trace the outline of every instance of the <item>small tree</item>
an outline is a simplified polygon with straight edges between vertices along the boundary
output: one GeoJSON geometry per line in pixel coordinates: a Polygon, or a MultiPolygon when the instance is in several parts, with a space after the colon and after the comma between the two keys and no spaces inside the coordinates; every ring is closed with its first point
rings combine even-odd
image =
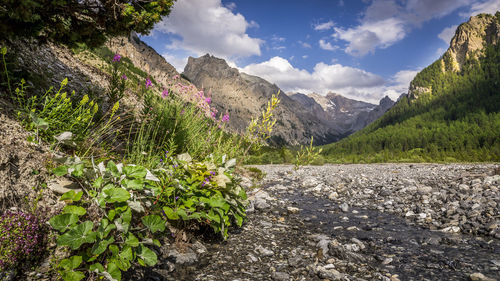
{"type": "Polygon", "coordinates": [[[105,41],[107,35],[128,35],[132,31],[147,34],[157,22],[170,13],[174,0],[1,0],[0,5],[0,33],[4,36],[32,36],[44,39],[51,39],[71,45],[75,43],[85,43],[91,47],[102,45],[105,41]]]}

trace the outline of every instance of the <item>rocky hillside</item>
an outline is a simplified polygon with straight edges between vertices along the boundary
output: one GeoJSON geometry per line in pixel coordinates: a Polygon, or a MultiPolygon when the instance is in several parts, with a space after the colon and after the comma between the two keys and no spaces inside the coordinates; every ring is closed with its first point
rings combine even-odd
{"type": "Polygon", "coordinates": [[[347,98],[334,93],[329,93],[325,96],[314,93],[307,95],[299,93],[289,95],[291,98],[299,102],[314,115],[325,122],[330,127],[335,130],[340,132],[344,135],[349,135],[363,128],[381,116],[395,103],[387,97],[381,100],[379,105],[375,105],[368,103],[347,98]]]}
{"type": "Polygon", "coordinates": [[[229,66],[226,61],[207,54],[199,58],[189,58],[183,73],[193,84],[211,94],[212,100],[219,112],[228,112],[231,119],[229,126],[238,131],[244,131],[252,117],[257,117],[265,107],[272,94],[280,93],[281,102],[278,107],[276,116],[278,121],[273,132],[274,143],[285,143],[293,145],[307,143],[312,135],[317,143],[329,143],[337,140],[342,136],[341,132],[332,128],[312,112],[305,108],[297,101],[289,97],[275,85],[261,78],[241,73],[236,69],[229,66]]]}

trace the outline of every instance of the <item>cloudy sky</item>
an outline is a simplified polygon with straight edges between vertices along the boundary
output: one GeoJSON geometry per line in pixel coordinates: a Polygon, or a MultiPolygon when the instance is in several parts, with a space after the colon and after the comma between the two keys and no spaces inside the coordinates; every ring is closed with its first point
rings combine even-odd
{"type": "Polygon", "coordinates": [[[447,48],[457,26],[473,15],[484,12],[491,13],[500,10],[500,0],[229,0],[177,0],[170,16],[155,26],[151,34],[141,38],[154,48],[182,73],[189,56],[197,57],[208,53],[226,59],[230,65],[250,74],[256,75],[276,84],[285,91],[325,94],[329,92],[335,92],[350,98],[376,103],[386,95],[394,99],[406,92],[410,81],[417,72],[437,59],[447,48]]]}

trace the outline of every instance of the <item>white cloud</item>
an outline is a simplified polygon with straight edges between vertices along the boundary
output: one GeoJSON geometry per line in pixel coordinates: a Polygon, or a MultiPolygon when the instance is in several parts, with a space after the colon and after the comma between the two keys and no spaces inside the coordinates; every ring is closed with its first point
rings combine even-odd
{"type": "Polygon", "coordinates": [[[276,84],[283,90],[287,92],[294,92],[327,94],[329,92],[334,92],[350,98],[378,104],[379,100],[386,95],[395,100],[402,94],[407,92],[411,81],[419,71],[418,69],[404,70],[398,72],[387,81],[379,76],[361,69],[345,66],[332,62],[332,64],[328,64],[321,62],[316,65],[312,72],[294,67],[288,60],[280,57],[274,57],[269,60],[261,63],[248,65],[244,68],[240,68],[240,71],[253,75],[259,76],[271,82],[276,84]]]}
{"type": "Polygon", "coordinates": [[[381,89],[385,82],[383,78],[377,75],[356,68],[334,64],[329,65],[322,62],[316,64],[312,72],[306,70],[293,67],[289,61],[280,57],[274,57],[269,60],[261,63],[248,65],[239,70],[243,72],[261,77],[271,82],[276,84],[286,92],[315,92],[323,94],[330,92],[334,92],[339,93],[351,98],[377,103],[384,93],[381,89]],[[375,93],[373,89],[379,89],[375,93]]]}
{"type": "Polygon", "coordinates": [[[457,26],[458,25],[454,25],[443,29],[443,30],[439,35],[438,33],[438,37],[443,40],[446,44],[450,44],[452,38],[455,34],[455,33],[457,26]]]}
{"type": "Polygon", "coordinates": [[[435,18],[439,18],[448,15],[460,8],[470,5],[472,6],[471,14],[479,11],[499,9],[500,0],[489,0],[486,2],[476,2],[473,4],[475,0],[408,0],[404,1],[394,0],[373,0],[362,15],[359,24],[353,27],[348,28],[342,27],[335,27],[333,36],[347,42],[345,52],[355,56],[363,56],[369,53],[373,53],[377,48],[386,48],[405,38],[407,33],[424,22],[435,18]]]}
{"type": "Polygon", "coordinates": [[[326,42],[326,41],[322,39],[320,40],[319,41],[319,45],[321,49],[330,51],[334,51],[340,47],[336,46],[332,46],[330,42],[326,42]]]}
{"type": "Polygon", "coordinates": [[[187,63],[188,59],[188,57],[186,56],[180,57],[172,54],[166,53],[162,55],[168,63],[169,63],[178,71],[176,72],[182,73],[187,63]]]}
{"type": "MultiPolygon", "coordinates": [[[[246,32],[247,29],[256,25],[256,23],[248,22],[242,14],[235,14],[228,8],[223,6],[220,0],[184,0],[182,1],[177,1],[170,15],[156,25],[155,32],[160,32],[178,35],[180,39],[173,39],[167,48],[175,50],[183,50],[192,52],[199,55],[210,53],[216,56],[227,58],[232,58],[245,57],[261,54],[261,44],[263,44],[263,40],[250,37],[246,32]]],[[[228,4],[231,8],[234,5],[228,4]]]]}
{"type": "Polygon", "coordinates": [[[298,41],[299,44],[304,48],[312,48],[312,47],[309,43],[301,41],[298,41]]]}
{"type": "Polygon", "coordinates": [[[308,55],[303,55],[302,57],[303,59],[307,59],[308,57],[308,55]]]}
{"type": "Polygon", "coordinates": [[[344,5],[344,1],[343,0],[339,0],[338,5],[338,6],[343,7],[344,5]]]}
{"type": "Polygon", "coordinates": [[[490,1],[481,2],[477,2],[472,5],[469,14],[472,16],[482,13],[494,14],[498,11],[500,11],[500,1],[496,0],[488,0],[490,1]]]}
{"type": "Polygon", "coordinates": [[[408,92],[409,84],[420,70],[403,70],[396,73],[390,80],[385,87],[384,91],[384,95],[389,96],[392,100],[396,100],[402,94],[408,92]]]}
{"type": "Polygon", "coordinates": [[[329,22],[315,24],[314,27],[313,25],[314,30],[326,30],[330,29],[334,26],[334,22],[332,21],[327,21],[329,22]]]}
{"type": "Polygon", "coordinates": [[[230,2],[225,5],[225,6],[232,11],[236,9],[237,6],[236,3],[232,2],[230,2]]]}
{"type": "Polygon", "coordinates": [[[349,43],[345,50],[346,53],[356,56],[363,56],[370,52],[374,52],[376,48],[385,48],[404,38],[406,34],[404,29],[404,25],[402,21],[395,18],[391,18],[371,23],[366,23],[356,27],[347,29],[335,28],[334,37],[347,41],[349,43]]]}

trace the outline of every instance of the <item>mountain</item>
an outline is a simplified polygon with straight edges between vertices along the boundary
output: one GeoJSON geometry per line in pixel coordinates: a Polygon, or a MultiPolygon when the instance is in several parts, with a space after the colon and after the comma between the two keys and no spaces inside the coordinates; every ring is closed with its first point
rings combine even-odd
{"type": "Polygon", "coordinates": [[[347,98],[334,93],[329,93],[325,96],[313,93],[307,95],[300,93],[288,94],[293,99],[299,102],[319,119],[323,121],[331,128],[342,133],[344,135],[348,135],[363,128],[367,125],[375,120],[388,110],[394,103],[388,97],[384,98],[378,106],[373,104],[368,103],[347,98]]]}
{"type": "Polygon", "coordinates": [[[450,43],[450,47],[439,59],[416,75],[410,84],[408,94],[401,96],[397,103],[380,118],[360,131],[337,143],[326,146],[324,150],[332,161],[442,161],[500,161],[500,93],[497,89],[500,85],[500,11],[494,15],[483,14],[471,17],[469,21],[460,25],[450,43]]]}
{"type": "Polygon", "coordinates": [[[207,54],[198,58],[190,57],[182,75],[198,87],[211,95],[213,105],[221,112],[228,112],[230,116],[229,128],[241,132],[247,127],[252,117],[258,117],[270,99],[271,95],[280,92],[280,102],[275,115],[277,120],[272,139],[275,144],[289,144],[294,145],[307,143],[312,135],[316,143],[321,144],[333,142],[343,137],[342,133],[330,127],[312,112],[308,110],[299,102],[289,97],[275,85],[259,77],[241,73],[235,68],[231,68],[224,60],[207,54]]]}

